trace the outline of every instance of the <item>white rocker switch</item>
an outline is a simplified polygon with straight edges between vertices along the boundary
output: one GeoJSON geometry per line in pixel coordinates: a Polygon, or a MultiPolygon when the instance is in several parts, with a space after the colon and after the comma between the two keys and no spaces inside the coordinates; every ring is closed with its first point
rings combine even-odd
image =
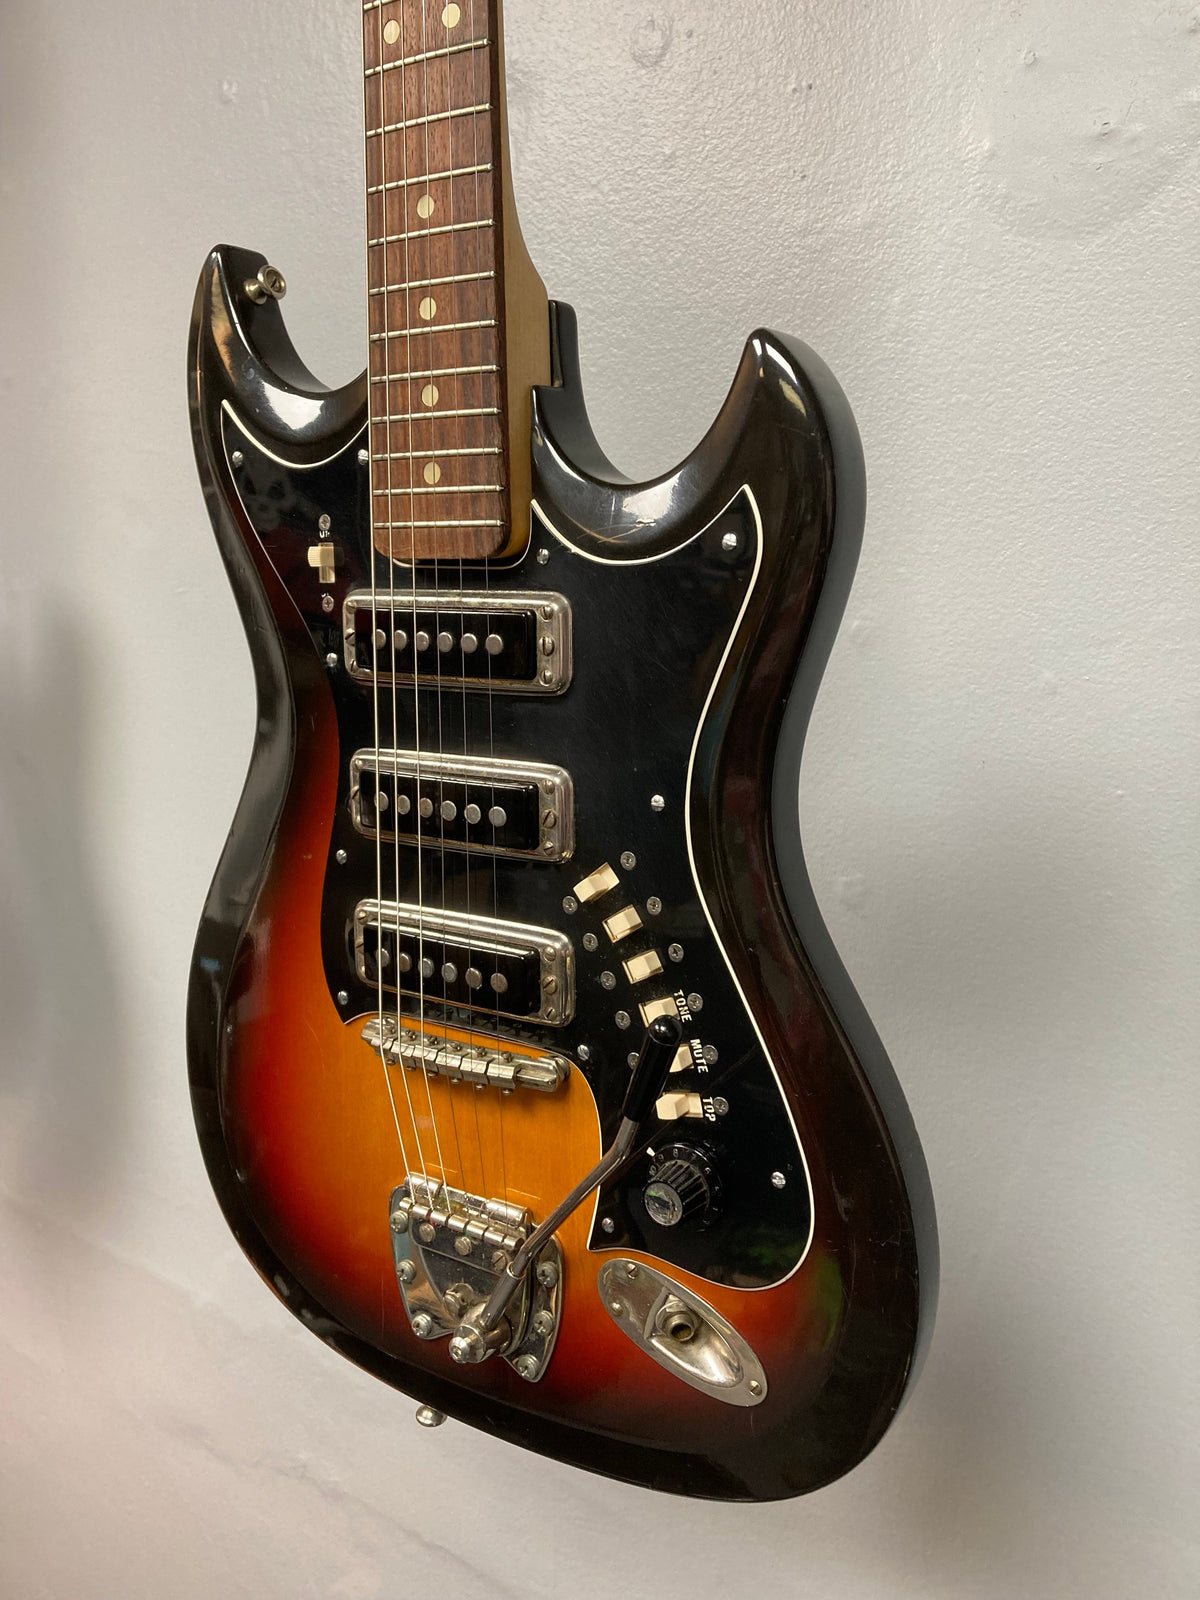
{"type": "Polygon", "coordinates": [[[656,1112],[660,1121],[673,1121],[687,1118],[702,1119],[706,1116],[702,1098],[699,1094],[680,1091],[670,1091],[660,1096],[656,1103],[656,1112]]]}
{"type": "Polygon", "coordinates": [[[620,879],[610,865],[605,863],[574,885],[574,894],[581,903],[590,903],[619,885],[620,879]]]}
{"type": "Polygon", "coordinates": [[[307,554],[308,565],[318,570],[319,582],[324,585],[332,584],[335,578],[336,552],[335,545],[326,541],[309,547],[307,554]]]}

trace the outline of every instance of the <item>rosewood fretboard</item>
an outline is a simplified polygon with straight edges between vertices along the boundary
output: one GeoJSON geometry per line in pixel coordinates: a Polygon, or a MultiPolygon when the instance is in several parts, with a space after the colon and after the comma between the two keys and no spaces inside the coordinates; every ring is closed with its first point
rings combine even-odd
{"type": "Polygon", "coordinates": [[[508,351],[514,285],[505,283],[509,272],[527,288],[528,260],[519,241],[507,170],[498,0],[376,0],[364,6],[364,47],[373,526],[376,548],[398,560],[486,557],[514,547],[523,517],[527,523],[528,383],[545,380],[544,366],[535,364],[520,389],[512,383],[508,351]]]}

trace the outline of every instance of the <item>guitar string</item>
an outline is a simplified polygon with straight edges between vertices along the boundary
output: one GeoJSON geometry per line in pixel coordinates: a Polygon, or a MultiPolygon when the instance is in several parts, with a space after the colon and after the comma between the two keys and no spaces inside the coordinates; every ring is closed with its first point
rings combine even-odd
{"type": "MultiPolygon", "coordinates": [[[[378,918],[376,952],[377,1017],[379,1051],[385,1084],[399,1143],[405,1178],[412,1170],[402,1129],[384,1040],[383,925],[382,814],[379,802],[382,789],[383,765],[380,736],[377,556],[374,541],[374,454],[371,422],[372,404],[368,403],[368,556],[371,580],[372,686],[375,776],[375,847],[378,918]]],[[[388,296],[385,289],[382,299],[384,330],[384,426],[390,523],[392,461],[391,456],[390,373],[388,296]]],[[[366,32],[364,28],[364,125],[370,117],[370,79],[366,74],[366,32]]],[[[378,62],[383,64],[382,5],[376,11],[378,62]]],[[[425,1169],[419,1129],[412,1115],[411,1098],[408,1107],[416,1138],[418,1162],[425,1169]]],[[[381,142],[381,182],[386,185],[386,141],[381,142]]],[[[382,74],[376,74],[382,126],[384,94],[382,74]]],[[[383,244],[383,284],[387,283],[387,246],[383,244]]],[[[368,374],[370,370],[370,308],[368,300],[368,374]]],[[[367,282],[370,287],[371,248],[367,248],[367,282]]],[[[370,200],[367,195],[368,239],[373,235],[369,223],[370,200]]],[[[386,187],[381,202],[386,211],[386,187]]]]}
{"type": "MultiPolygon", "coordinates": [[[[507,365],[501,358],[502,340],[507,331],[502,325],[500,310],[500,244],[497,237],[494,199],[501,152],[495,148],[494,123],[489,120],[489,151],[492,191],[492,290],[497,349],[497,368],[507,365]]],[[[497,106],[500,89],[498,72],[500,56],[499,33],[499,10],[496,6],[496,38],[485,54],[488,75],[486,103],[497,106]],[[496,81],[492,82],[493,60],[495,64],[496,81]]],[[[496,1090],[496,1123],[500,1150],[502,1194],[508,1202],[507,1168],[504,1124],[505,1090],[501,1087],[496,1090]]],[[[495,757],[493,667],[494,657],[485,650],[487,673],[486,695],[489,761],[494,765],[495,757]]],[[[498,856],[493,852],[491,863],[491,901],[493,918],[499,918],[498,856]]],[[[479,216],[478,115],[473,116],[475,215],[479,216]]],[[[494,1033],[499,1037],[501,1025],[501,994],[493,986],[491,1003],[494,1033]]],[[[485,596],[490,596],[490,561],[483,562],[483,584],[485,596]]],[[[470,22],[472,38],[476,37],[476,0],[470,0],[470,22]]],[[[489,787],[489,822],[497,801],[495,787],[489,787]]],[[[483,103],[477,95],[474,52],[471,69],[475,104],[483,103]]],[[[501,374],[497,372],[497,405],[499,409],[501,374]]],[[[504,464],[508,459],[502,449],[496,460],[504,464]]],[[[504,417],[498,418],[502,439],[504,417]]],[[[505,480],[511,480],[511,470],[504,473],[505,480]]],[[[511,520],[512,508],[509,496],[509,515],[511,520]]],[[[490,12],[491,7],[485,7],[485,18],[490,12]]]]}
{"type": "MultiPolygon", "coordinates": [[[[425,183],[421,191],[428,196],[429,191],[428,176],[433,168],[430,160],[429,123],[430,108],[428,65],[428,12],[429,0],[421,0],[421,57],[423,114],[424,163],[425,183]]],[[[444,772],[444,741],[443,722],[444,716],[442,654],[438,637],[441,631],[439,611],[434,610],[435,635],[432,641],[436,676],[438,763],[440,771],[444,772]]],[[[440,869],[442,925],[445,926],[446,900],[446,876],[445,821],[438,801],[434,814],[436,835],[439,846],[439,865],[440,869]]],[[[462,1159],[456,1117],[454,1113],[455,1098],[451,1091],[451,1080],[447,1079],[441,1083],[450,1112],[450,1126],[454,1139],[460,1182],[462,1173],[462,1159]]],[[[437,404],[439,396],[435,379],[432,375],[426,381],[430,386],[429,425],[430,447],[430,459],[435,460],[434,449],[437,438],[437,404]]],[[[425,264],[428,287],[432,292],[434,272],[434,246],[426,217],[425,244],[425,264]]],[[[447,1007],[446,986],[451,980],[446,977],[446,967],[450,964],[447,951],[448,939],[444,938],[442,944],[443,963],[439,974],[442,986],[442,1006],[444,1014],[447,1007]]],[[[432,374],[438,363],[434,360],[435,332],[435,318],[429,318],[427,370],[432,374]]],[[[434,529],[433,556],[434,594],[441,595],[439,560],[437,553],[439,530],[434,529]]],[[[446,164],[448,170],[453,168],[453,118],[446,120],[449,159],[446,164]]],[[[448,237],[450,241],[451,260],[455,261],[457,253],[453,232],[448,237]]],[[[415,477],[410,459],[410,488],[415,492],[415,477]]],[[[408,185],[403,193],[407,228],[408,185]]],[[[444,796],[444,779],[434,788],[444,796]]],[[[437,1114],[431,1100],[435,1129],[437,1125],[437,1114]]],[[[445,1166],[443,1161],[443,1183],[445,1183],[445,1166]]],[[[415,528],[413,546],[415,551],[415,528]]],[[[416,564],[414,555],[414,578],[416,564]]],[[[410,396],[412,382],[410,377],[410,396]]]]}
{"type": "MultiPolygon", "coordinates": [[[[413,338],[404,340],[406,347],[407,431],[409,475],[408,495],[410,515],[409,540],[413,666],[413,696],[416,814],[415,824],[418,924],[417,950],[418,1000],[418,1029],[423,1042],[425,1038],[426,989],[427,963],[425,931],[425,877],[421,801],[423,797],[420,702],[420,664],[417,643],[418,624],[417,539],[413,449],[416,417],[413,400],[413,338]]],[[[409,195],[408,130],[402,125],[408,121],[408,66],[401,66],[398,73],[401,83],[401,107],[399,136],[401,140],[403,184],[399,193],[400,204],[403,209],[403,225],[400,231],[404,241],[405,263],[403,282],[412,283],[412,256],[408,211],[409,195]]],[[[421,1067],[442,1186],[446,1183],[446,1168],[428,1067],[423,1047],[420,1052],[421,1067]]],[[[400,60],[408,59],[404,38],[404,6],[402,2],[399,8],[400,60]]],[[[399,826],[395,830],[396,851],[397,897],[399,893],[400,850],[399,826]]],[[[411,326],[412,289],[406,289],[406,328],[411,326]]],[[[397,1026],[399,1030],[402,997],[399,972],[397,972],[397,1026]]],[[[422,20],[422,55],[424,51],[426,0],[420,0],[422,20]]],[[[425,173],[428,174],[428,121],[425,121],[425,173]]],[[[396,718],[397,674],[393,674],[393,714],[396,718]]],[[[433,316],[429,321],[431,358],[428,364],[432,369],[433,316]]],[[[437,565],[435,560],[433,594],[437,594],[437,565]]],[[[437,659],[436,637],[430,640],[437,659]]],[[[428,116],[427,103],[418,114],[428,116]]],[[[386,203],[385,199],[384,229],[386,237],[386,203]]],[[[436,631],[436,608],[432,625],[436,631]]],[[[381,120],[381,126],[387,126],[385,115],[381,120]]],[[[440,708],[440,680],[437,689],[440,708]]],[[[394,559],[391,570],[394,584],[394,559]]],[[[387,134],[381,136],[386,143],[387,134]]]]}

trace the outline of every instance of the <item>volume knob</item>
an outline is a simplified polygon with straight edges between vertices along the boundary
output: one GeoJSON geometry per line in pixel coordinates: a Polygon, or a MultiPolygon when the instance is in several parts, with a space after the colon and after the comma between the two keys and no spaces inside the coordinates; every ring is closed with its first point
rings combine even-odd
{"type": "Polygon", "coordinates": [[[699,1153],[678,1151],[670,1154],[658,1164],[643,1192],[643,1202],[650,1220],[661,1227],[672,1227],[689,1218],[703,1219],[712,1209],[715,1197],[711,1169],[699,1153]]]}

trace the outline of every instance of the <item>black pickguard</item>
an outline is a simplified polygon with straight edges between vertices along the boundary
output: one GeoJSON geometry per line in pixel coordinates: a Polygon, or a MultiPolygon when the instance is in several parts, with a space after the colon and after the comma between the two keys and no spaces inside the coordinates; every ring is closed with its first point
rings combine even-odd
{"type": "MultiPolygon", "coordinates": [[[[223,431],[236,489],[263,545],[300,607],[334,693],[341,747],[338,804],[327,865],[321,937],[329,988],[346,1018],[376,1014],[377,990],[356,974],[351,943],[353,909],[363,899],[401,900],[561,929],[572,939],[577,965],[575,1016],[565,1026],[529,1026],[499,1018],[497,1032],[566,1053],[583,1071],[596,1097],[606,1142],[611,1137],[642,1030],[637,1002],[678,991],[688,1036],[717,1053],[715,1061],[672,1075],[669,1087],[703,1095],[707,1117],[666,1122],[646,1153],[599,1197],[592,1238],[595,1248],[638,1248],[709,1280],[758,1288],[788,1276],[803,1256],[812,1230],[808,1175],[782,1093],[702,907],[689,861],[686,817],[692,759],[699,799],[720,738],[720,708],[715,706],[698,741],[701,717],[763,552],[751,500],[744,490],[706,527],[677,532],[675,549],[647,560],[619,545],[603,560],[582,554],[535,514],[533,539],[523,560],[486,576],[495,593],[553,590],[566,596],[573,611],[573,682],[555,697],[389,685],[379,691],[379,746],[412,749],[417,718],[426,752],[550,761],[567,769],[575,782],[576,848],[563,863],[471,856],[453,849],[425,849],[419,890],[416,847],[384,845],[378,878],[375,845],[352,825],[348,773],[352,754],[377,742],[371,687],[351,679],[344,661],[341,606],[324,613],[317,573],[296,581],[310,545],[325,537],[337,543],[337,588],[369,586],[368,473],[355,438],[328,462],[301,469],[268,454],[227,414],[223,431]],[[716,1168],[722,1197],[715,1216],[666,1228],[651,1222],[641,1201],[656,1146],[682,1142],[701,1147],[716,1168]],[[600,900],[567,915],[562,904],[577,880],[605,861],[619,873],[622,884],[600,900]],[[638,905],[644,927],[614,948],[602,930],[601,919],[627,903],[638,905]],[[663,974],[635,987],[627,981],[621,960],[652,947],[663,959],[663,974]],[[703,1002],[689,1022],[688,995],[703,1002]],[[599,939],[594,953],[582,945],[588,932],[599,939]]],[[[375,556],[376,593],[399,608],[431,592],[484,585],[481,569],[450,561],[412,573],[375,556]]],[[[435,981],[425,985],[425,1014],[432,1019],[487,1028],[489,1015],[442,1004],[435,981]]]]}

